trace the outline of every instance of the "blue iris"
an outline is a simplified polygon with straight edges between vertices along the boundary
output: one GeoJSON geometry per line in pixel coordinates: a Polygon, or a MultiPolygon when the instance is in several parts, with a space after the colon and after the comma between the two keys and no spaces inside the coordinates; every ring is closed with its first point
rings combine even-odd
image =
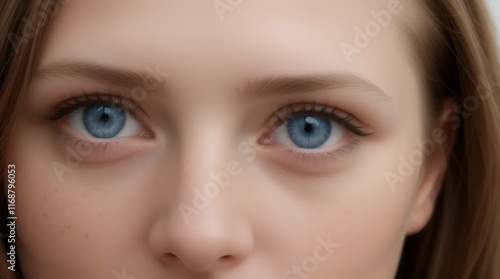
{"type": "Polygon", "coordinates": [[[86,107],[83,113],[83,123],[87,131],[93,136],[97,138],[112,138],[119,134],[125,124],[126,120],[126,114],[125,110],[113,106],[105,105],[92,105],[86,107]]]}
{"type": "Polygon", "coordinates": [[[329,138],[331,134],[331,122],[329,118],[317,115],[300,115],[292,118],[288,121],[287,126],[287,131],[290,138],[298,147],[310,149],[319,147],[323,145],[329,138]]]}

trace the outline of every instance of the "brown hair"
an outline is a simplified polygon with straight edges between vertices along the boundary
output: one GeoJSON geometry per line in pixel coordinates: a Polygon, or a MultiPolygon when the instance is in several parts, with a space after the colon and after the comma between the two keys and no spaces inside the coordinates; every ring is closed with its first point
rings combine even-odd
{"type": "Polygon", "coordinates": [[[2,236],[0,248],[0,279],[14,279],[23,278],[20,271],[18,256],[16,254],[16,272],[9,271],[7,263],[6,250],[9,246],[4,236],[8,233],[7,226],[7,208],[6,195],[7,159],[9,150],[8,145],[13,145],[9,140],[9,136],[18,122],[21,118],[30,79],[35,72],[37,54],[41,48],[43,38],[51,17],[57,13],[62,0],[39,0],[17,1],[8,0],[0,2],[0,36],[1,40],[0,49],[0,169],[1,176],[0,187],[0,206],[1,230],[2,236]]]}
{"type": "Polygon", "coordinates": [[[430,222],[422,232],[407,239],[398,274],[402,278],[448,278],[452,279],[469,278],[500,278],[500,95],[500,71],[497,45],[494,36],[492,23],[483,1],[451,0],[423,0],[418,2],[426,12],[430,23],[425,30],[410,30],[414,35],[412,41],[416,47],[418,62],[422,64],[424,81],[430,93],[428,97],[435,121],[437,113],[441,113],[444,98],[451,95],[458,103],[452,110],[458,114],[456,129],[457,137],[433,217],[430,222]]]}
{"type": "MultiPolygon", "coordinates": [[[[496,46],[491,23],[483,0],[421,0],[417,1],[427,13],[429,24],[425,30],[410,30],[413,35],[412,42],[415,46],[417,62],[421,65],[424,80],[429,93],[427,97],[433,112],[441,111],[443,97],[450,96],[456,99],[458,104],[455,111],[459,115],[460,125],[457,130],[457,138],[433,217],[427,227],[420,233],[407,239],[402,256],[397,278],[458,279],[473,278],[500,279],[500,178],[500,72],[496,46]]],[[[0,201],[1,233],[6,233],[6,187],[5,181],[8,147],[8,136],[21,118],[29,82],[36,68],[37,59],[51,17],[56,13],[61,1],[51,0],[8,1],[0,3],[0,103],[0,171],[2,175],[0,182],[0,201]]],[[[19,272],[15,273],[6,268],[6,238],[2,238],[0,249],[0,279],[23,278],[19,272]]]]}

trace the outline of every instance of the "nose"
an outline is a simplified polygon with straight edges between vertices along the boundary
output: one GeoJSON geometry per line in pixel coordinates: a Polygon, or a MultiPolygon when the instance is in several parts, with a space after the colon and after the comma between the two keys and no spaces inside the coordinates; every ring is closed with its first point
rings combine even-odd
{"type": "Polygon", "coordinates": [[[234,206],[236,206],[237,192],[221,193],[217,196],[206,196],[202,189],[192,188],[181,194],[183,198],[178,199],[170,207],[156,223],[153,229],[150,241],[151,249],[155,250],[157,256],[162,263],[173,268],[188,270],[194,273],[211,272],[220,269],[236,266],[251,254],[253,247],[253,234],[250,225],[234,206]]]}
{"type": "MultiPolygon", "coordinates": [[[[210,273],[222,269],[234,267],[244,261],[252,252],[254,248],[254,239],[251,217],[244,195],[245,189],[245,177],[239,174],[239,164],[235,159],[236,154],[227,147],[232,145],[226,139],[231,138],[222,127],[229,127],[230,123],[223,125],[208,125],[211,121],[205,117],[202,123],[194,125],[188,125],[190,129],[182,130],[178,133],[185,135],[177,153],[178,157],[175,174],[168,175],[168,182],[160,183],[161,188],[169,189],[168,198],[157,197],[162,209],[155,218],[154,223],[150,236],[150,246],[155,252],[160,261],[172,270],[180,270],[191,273],[210,273]]],[[[212,123],[223,123],[227,120],[217,118],[212,123]]],[[[219,117],[219,113],[208,113],[213,117],[219,117]]]]}
{"type": "Polygon", "coordinates": [[[242,219],[238,219],[230,210],[226,210],[220,205],[212,204],[196,216],[192,217],[188,224],[181,214],[172,214],[167,222],[164,223],[163,232],[159,236],[161,239],[158,247],[160,250],[158,256],[163,263],[167,265],[186,269],[192,272],[198,273],[214,271],[218,269],[232,267],[237,265],[250,255],[253,248],[253,238],[250,227],[242,219]]]}

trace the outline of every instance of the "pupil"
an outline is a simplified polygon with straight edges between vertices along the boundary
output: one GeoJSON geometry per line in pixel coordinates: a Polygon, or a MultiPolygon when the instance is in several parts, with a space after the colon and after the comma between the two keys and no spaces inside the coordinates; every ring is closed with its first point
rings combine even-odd
{"type": "Polygon", "coordinates": [[[107,122],[109,119],[109,115],[107,114],[102,114],[101,116],[101,120],[105,122],[107,122]]]}
{"type": "Polygon", "coordinates": [[[313,128],[311,124],[309,123],[307,123],[304,128],[305,131],[309,133],[310,132],[311,132],[313,128]]]}

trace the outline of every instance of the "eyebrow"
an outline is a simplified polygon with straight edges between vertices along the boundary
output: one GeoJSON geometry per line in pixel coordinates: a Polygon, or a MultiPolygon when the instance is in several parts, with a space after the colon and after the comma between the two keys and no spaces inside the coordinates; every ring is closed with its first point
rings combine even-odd
{"type": "Polygon", "coordinates": [[[40,79],[50,77],[54,77],[69,76],[99,82],[105,84],[109,84],[122,87],[133,88],[139,86],[144,86],[146,79],[154,78],[154,74],[149,71],[138,72],[122,68],[115,67],[92,62],[63,60],[51,63],[39,69],[35,73],[35,79],[40,79]]]}
{"type": "MultiPolygon", "coordinates": [[[[256,78],[245,83],[243,87],[238,87],[237,90],[244,99],[255,98],[260,98],[268,96],[277,95],[299,94],[308,92],[343,89],[350,89],[359,92],[365,92],[388,101],[392,100],[383,90],[368,80],[352,73],[345,73],[327,72],[325,73],[290,76],[272,76],[256,78]]],[[[37,70],[35,74],[35,78],[67,76],[71,76],[113,85],[130,88],[143,85],[145,78],[152,77],[149,71],[138,72],[127,69],[105,65],[93,62],[64,60],[51,63],[37,70]]],[[[168,84],[162,84],[164,88],[168,88],[168,84]]]]}
{"type": "Polygon", "coordinates": [[[247,83],[241,91],[245,98],[251,98],[281,94],[297,94],[318,91],[345,89],[350,89],[369,93],[377,97],[381,97],[383,100],[390,101],[391,97],[386,94],[382,89],[363,77],[350,73],[342,73],[328,72],[319,74],[295,76],[279,76],[258,78],[247,83]]]}

